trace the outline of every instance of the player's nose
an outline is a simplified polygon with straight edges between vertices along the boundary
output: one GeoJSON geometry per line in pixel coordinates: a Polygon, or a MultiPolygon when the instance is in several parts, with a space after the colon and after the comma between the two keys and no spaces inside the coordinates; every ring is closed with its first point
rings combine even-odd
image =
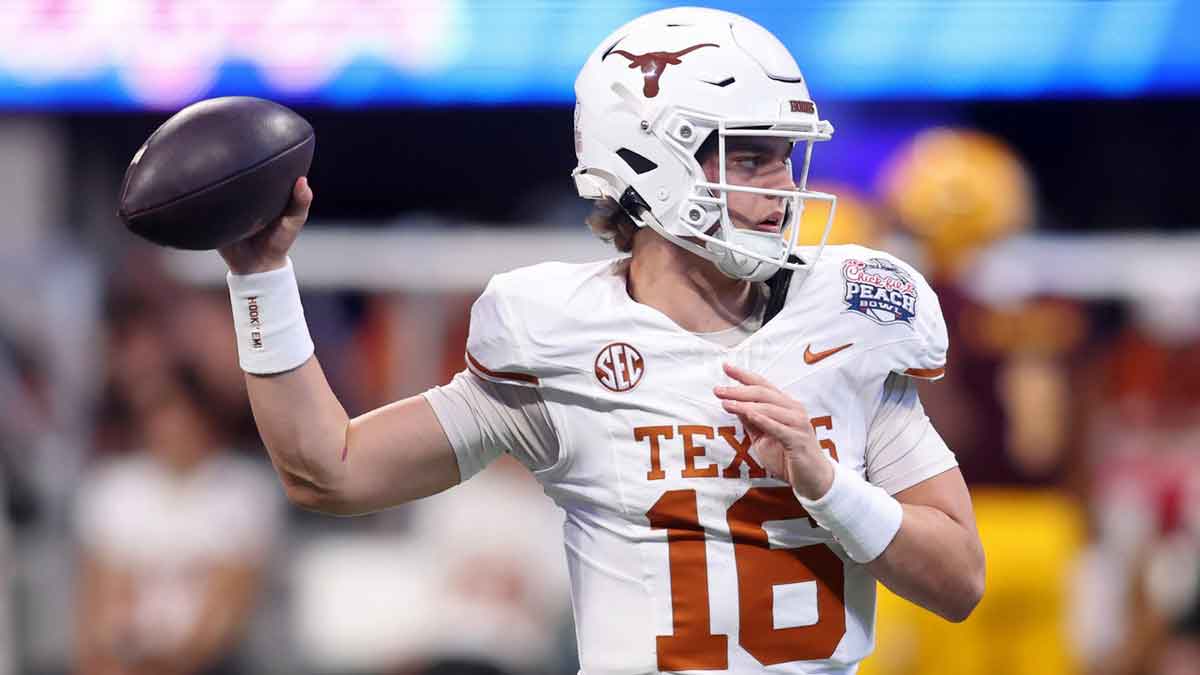
{"type": "Polygon", "coordinates": [[[767,177],[763,187],[771,189],[786,190],[796,190],[796,184],[789,166],[780,166],[767,177]]]}

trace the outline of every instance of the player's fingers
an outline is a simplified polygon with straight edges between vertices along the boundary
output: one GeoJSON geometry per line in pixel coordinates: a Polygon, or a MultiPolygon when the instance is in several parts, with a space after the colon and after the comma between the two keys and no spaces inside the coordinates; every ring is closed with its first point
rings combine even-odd
{"type": "Polygon", "coordinates": [[[753,385],[749,386],[722,386],[714,387],[714,393],[719,399],[728,400],[757,401],[771,403],[785,407],[793,407],[802,408],[799,402],[774,388],[760,385],[753,385]]]}
{"type": "Polygon", "coordinates": [[[738,414],[731,410],[727,409],[726,410],[736,415],[743,428],[747,433],[752,441],[761,435],[761,430],[754,426],[744,414],[738,414]]]}
{"type": "Polygon", "coordinates": [[[762,376],[742,369],[725,362],[724,367],[726,373],[731,377],[742,383],[745,387],[727,386],[714,387],[714,393],[720,398],[741,398],[745,400],[755,400],[774,403],[775,405],[797,409],[802,417],[807,418],[807,412],[802,404],[781,391],[762,376]]]}
{"type": "Polygon", "coordinates": [[[747,418],[766,433],[781,440],[788,437],[794,430],[772,418],[772,417],[756,410],[751,410],[746,412],[747,418]]]}
{"type": "Polygon", "coordinates": [[[306,220],[314,195],[307,182],[306,177],[299,177],[296,182],[293,189],[291,198],[282,216],[285,225],[297,227],[303,224],[306,220]]]}
{"type": "Polygon", "coordinates": [[[783,448],[782,444],[760,444],[751,447],[752,454],[766,470],[769,477],[789,482],[790,471],[786,453],[783,448]]]}
{"type": "Polygon", "coordinates": [[[802,403],[776,388],[769,385],[753,385],[749,386],[722,386],[714,387],[714,394],[720,399],[724,400],[728,399],[765,402],[796,411],[798,417],[807,423],[808,418],[807,409],[802,403]]]}
{"type": "Polygon", "coordinates": [[[760,375],[740,368],[729,363],[723,364],[725,373],[730,377],[746,385],[759,385],[773,387],[768,380],[760,375]]]}
{"type": "Polygon", "coordinates": [[[786,456],[781,443],[752,443],[749,452],[767,473],[768,477],[787,480],[788,470],[786,456]]]}
{"type": "Polygon", "coordinates": [[[725,400],[721,403],[727,411],[735,414],[748,415],[753,412],[767,416],[785,427],[789,434],[788,438],[804,429],[807,423],[807,419],[792,409],[770,403],[745,401],[725,400]]]}

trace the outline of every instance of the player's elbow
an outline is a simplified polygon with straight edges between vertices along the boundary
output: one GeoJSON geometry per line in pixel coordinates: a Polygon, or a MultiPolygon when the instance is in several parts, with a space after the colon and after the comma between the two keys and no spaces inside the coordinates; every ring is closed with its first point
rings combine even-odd
{"type": "Polygon", "coordinates": [[[327,515],[344,517],[362,515],[371,511],[355,501],[341,496],[336,493],[303,489],[289,490],[287,496],[293,504],[303,509],[327,515]]]}
{"type": "Polygon", "coordinates": [[[359,515],[365,511],[340,490],[333,487],[320,485],[301,476],[287,473],[281,473],[286,495],[291,503],[303,509],[328,515],[341,516],[359,515]]]}
{"type": "Polygon", "coordinates": [[[964,578],[959,590],[950,601],[940,614],[949,621],[956,623],[964,621],[970,616],[981,600],[984,592],[985,582],[985,575],[982,565],[977,569],[971,570],[964,578]]]}
{"type": "Polygon", "coordinates": [[[952,622],[957,623],[965,621],[973,612],[982,598],[982,588],[979,591],[963,597],[956,604],[948,613],[944,614],[945,618],[952,622]]]}

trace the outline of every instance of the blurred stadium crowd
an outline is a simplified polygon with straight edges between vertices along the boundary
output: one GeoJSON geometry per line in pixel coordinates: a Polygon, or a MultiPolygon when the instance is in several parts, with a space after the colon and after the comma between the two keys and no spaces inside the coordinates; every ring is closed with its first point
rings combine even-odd
{"type": "MultiPolygon", "coordinates": [[[[0,673],[130,675],[212,673],[574,673],[574,642],[557,511],[518,464],[501,461],[463,486],[411,506],[350,520],[311,515],[287,504],[260,446],[245,394],[218,260],[164,254],[121,232],[113,211],[123,164],[165,114],[43,111],[0,115],[0,503],[0,673]]],[[[946,380],[922,385],[924,405],[960,462],[972,492],[988,560],[988,588],[981,606],[967,622],[954,626],[882,592],[876,653],[860,671],[867,675],[1182,675],[1200,672],[1200,306],[1195,269],[1173,262],[1199,250],[1193,180],[1200,98],[1185,96],[1140,100],[840,103],[823,108],[840,133],[814,156],[812,186],[840,195],[833,239],[897,251],[934,281],[952,334],[946,380]]],[[[523,232],[530,259],[553,259],[563,236],[597,259],[608,252],[584,243],[586,206],[572,192],[569,106],[479,108],[305,109],[317,132],[312,239],[332,245],[306,250],[296,263],[317,352],[335,390],[352,415],[443,382],[462,368],[468,308],[488,274],[520,264],[489,247],[523,232]],[[354,269],[379,256],[378,241],[425,242],[431,230],[439,245],[438,271],[416,284],[397,261],[391,282],[356,283],[354,269]],[[306,265],[323,280],[306,286],[306,265]]],[[[398,262],[430,256],[423,250],[396,250],[398,262]]]]}
{"type": "MultiPolygon", "coordinates": [[[[11,579],[5,627],[10,672],[150,673],[233,672],[470,672],[448,662],[478,663],[479,672],[570,673],[573,644],[555,509],[517,465],[503,462],[452,492],[406,508],[349,521],[310,515],[286,505],[259,445],[237,365],[226,294],[218,284],[191,284],[172,273],[172,259],[113,230],[102,253],[53,232],[19,255],[6,255],[0,381],[4,488],[7,506],[6,569],[11,579]]],[[[954,627],[886,595],[881,602],[879,652],[863,669],[870,673],[1195,673],[1200,625],[1200,469],[1196,414],[1200,398],[1200,333],[1134,302],[1037,294],[997,299],[966,282],[979,257],[1036,223],[1036,180],[1008,143],[981,131],[936,127],[913,134],[883,163],[873,192],[827,184],[842,197],[833,238],[906,251],[934,279],[951,329],[953,349],[948,377],[921,392],[931,415],[955,452],[972,487],[989,561],[988,593],[976,615],[954,627]]],[[[446,380],[461,367],[470,291],[316,290],[305,298],[322,362],[348,408],[361,411],[446,380]]],[[[572,198],[564,184],[558,208],[569,213],[572,198]]]]}

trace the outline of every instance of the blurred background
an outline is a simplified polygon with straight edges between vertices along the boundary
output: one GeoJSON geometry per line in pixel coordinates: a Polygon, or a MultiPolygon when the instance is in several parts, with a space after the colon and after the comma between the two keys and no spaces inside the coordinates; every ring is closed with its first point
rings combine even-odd
{"type": "MultiPolygon", "coordinates": [[[[215,253],[168,253],[134,240],[115,217],[118,186],[132,153],[173,112],[196,99],[241,93],[272,98],[300,110],[317,130],[312,219],[293,253],[318,356],[351,415],[444,382],[462,367],[468,308],[492,273],[547,259],[580,261],[613,255],[582,224],[588,209],[571,185],[573,77],[591,48],[615,26],[666,3],[449,0],[0,0],[0,568],[0,675],[203,673],[575,673],[574,646],[557,511],[527,474],[503,461],[445,495],[368,517],[335,520],[287,505],[255,433],[237,361],[222,265],[215,253]]],[[[844,3],[707,2],[758,20],[791,47],[836,138],[815,150],[810,183],[841,195],[834,239],[878,246],[911,260],[937,287],[952,333],[947,378],[922,389],[926,409],[955,452],[971,487],[989,562],[986,598],[968,622],[953,626],[881,592],[877,652],[861,669],[867,675],[1179,675],[1200,673],[1200,248],[1196,159],[1200,154],[1200,4],[1181,2],[844,3]]]]}

